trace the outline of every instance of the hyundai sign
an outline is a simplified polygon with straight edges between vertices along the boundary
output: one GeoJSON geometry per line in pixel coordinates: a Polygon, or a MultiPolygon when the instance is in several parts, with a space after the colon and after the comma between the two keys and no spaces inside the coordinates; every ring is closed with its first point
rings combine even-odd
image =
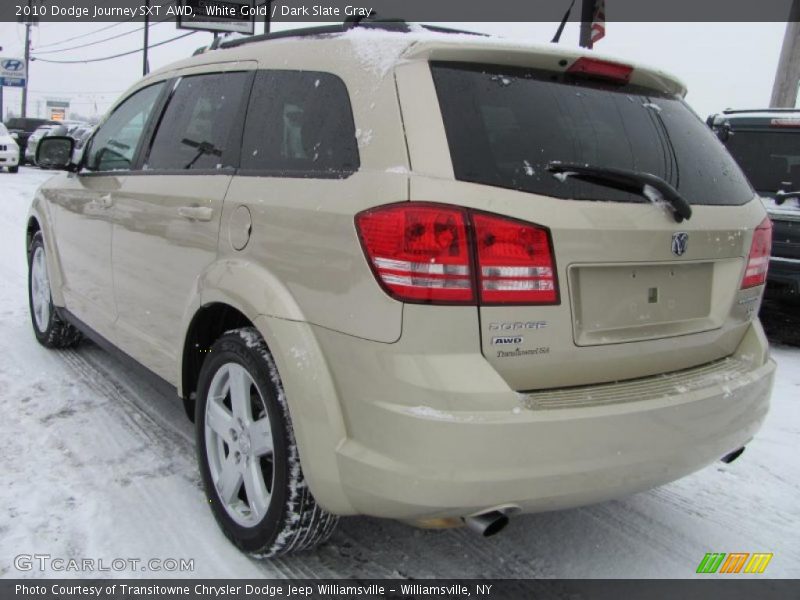
{"type": "Polygon", "coordinates": [[[6,57],[0,57],[0,86],[23,87],[25,84],[26,74],[25,63],[23,59],[6,57]]]}

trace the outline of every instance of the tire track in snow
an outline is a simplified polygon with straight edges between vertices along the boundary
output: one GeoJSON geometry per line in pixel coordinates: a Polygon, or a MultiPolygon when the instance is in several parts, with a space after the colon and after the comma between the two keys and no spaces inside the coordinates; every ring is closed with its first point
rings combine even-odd
{"type": "MultiPolygon", "coordinates": [[[[202,506],[205,502],[196,462],[193,426],[188,420],[177,398],[167,398],[144,382],[135,380],[141,378],[126,369],[119,360],[90,342],[84,341],[78,348],[58,352],[65,364],[78,378],[82,384],[90,388],[100,397],[107,398],[125,425],[134,435],[149,440],[148,448],[160,455],[168,465],[158,475],[179,474],[198,490],[197,506],[202,506]]],[[[252,560],[252,564],[267,577],[294,579],[327,577],[332,578],[340,576],[341,570],[332,568],[312,554],[300,554],[295,557],[283,558],[267,562],[252,560]]]]}

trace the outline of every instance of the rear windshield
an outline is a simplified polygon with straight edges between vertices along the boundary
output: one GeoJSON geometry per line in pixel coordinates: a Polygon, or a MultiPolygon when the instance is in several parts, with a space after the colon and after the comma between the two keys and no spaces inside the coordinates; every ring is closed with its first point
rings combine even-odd
{"type": "Polygon", "coordinates": [[[753,198],[753,191],[740,169],[713,133],[681,99],[630,85],[616,86],[549,72],[500,66],[433,62],[431,67],[442,113],[456,179],[561,198],[635,202],[647,202],[641,196],[568,177],[562,182],[545,169],[551,160],[641,171],[657,175],[671,184],[692,204],[721,205],[742,205],[753,198]]]}
{"type": "Polygon", "coordinates": [[[800,190],[800,131],[751,131],[735,129],[735,124],[733,129],[725,143],[728,149],[750,180],[755,189],[761,192],[770,192],[800,190]]]}

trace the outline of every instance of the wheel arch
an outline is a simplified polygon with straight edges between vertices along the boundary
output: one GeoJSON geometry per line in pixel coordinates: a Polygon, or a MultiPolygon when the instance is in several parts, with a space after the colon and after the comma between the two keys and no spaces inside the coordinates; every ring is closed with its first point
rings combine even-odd
{"type": "Polygon", "coordinates": [[[63,294],[63,279],[61,265],[52,225],[47,217],[46,204],[40,192],[37,192],[31,205],[26,222],[25,247],[26,258],[33,238],[37,232],[41,232],[45,248],[52,300],[55,306],[64,307],[66,303],[63,294]]]}
{"type": "Polygon", "coordinates": [[[208,349],[226,331],[245,326],[255,327],[263,338],[275,362],[285,390],[301,461],[308,484],[321,506],[336,514],[354,514],[355,510],[343,490],[336,457],[338,447],[346,437],[344,419],[331,372],[312,329],[289,291],[266,269],[256,264],[225,260],[210,266],[198,281],[196,294],[185,312],[185,333],[178,374],[179,392],[189,416],[193,418],[198,376],[208,349]],[[299,361],[294,353],[302,345],[305,359],[299,361]]]}
{"type": "Polygon", "coordinates": [[[29,215],[26,228],[26,252],[30,247],[34,236],[37,232],[41,231],[41,226],[38,219],[35,215],[29,215]]]}
{"type": "MultiPolygon", "coordinates": [[[[273,315],[294,320],[305,320],[293,297],[274,275],[265,268],[252,262],[234,258],[224,258],[209,265],[199,276],[183,312],[183,344],[178,358],[176,378],[179,395],[186,403],[191,402],[196,388],[198,374],[203,362],[203,354],[225,331],[243,326],[254,326],[259,315],[273,315]]],[[[193,415],[187,403],[187,415],[192,419],[193,415]]]]}
{"type": "Polygon", "coordinates": [[[195,397],[198,379],[202,366],[212,345],[228,330],[248,326],[254,326],[252,321],[240,310],[228,304],[221,302],[212,302],[201,306],[194,314],[185,333],[181,360],[180,387],[180,395],[184,402],[184,407],[190,420],[194,422],[194,413],[195,397]]]}

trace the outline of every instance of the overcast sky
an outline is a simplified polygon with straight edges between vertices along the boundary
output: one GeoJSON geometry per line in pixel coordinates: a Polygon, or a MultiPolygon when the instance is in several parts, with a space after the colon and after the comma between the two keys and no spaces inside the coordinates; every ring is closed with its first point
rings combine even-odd
{"type": "MultiPolygon", "coordinates": [[[[702,117],[728,107],[741,108],[764,107],[768,105],[786,23],[607,23],[606,36],[596,46],[595,51],[654,66],[678,75],[689,86],[688,101],[702,117]]],[[[119,94],[138,79],[143,71],[141,53],[108,61],[85,64],[52,64],[36,61],[31,65],[29,115],[44,114],[44,99],[70,99],[73,112],[88,116],[96,112],[103,113],[119,94]]],[[[33,50],[42,57],[57,60],[72,60],[106,56],[140,48],[142,43],[141,23],[126,23],[98,32],[110,24],[45,23],[33,29],[33,50]],[[57,51],[112,37],[116,38],[91,46],[62,52],[57,51]]],[[[445,25],[539,42],[549,42],[556,28],[556,23],[454,23],[445,25]]],[[[198,47],[210,42],[212,34],[202,32],[151,50],[150,67],[154,69],[189,55],[198,47]]],[[[0,22],[0,56],[23,56],[24,27],[16,23],[0,22]]],[[[151,44],[185,33],[176,29],[174,23],[162,23],[151,27],[151,44]]],[[[20,94],[15,88],[5,88],[4,109],[19,112],[20,94]]],[[[561,44],[577,47],[578,23],[568,23],[561,44]]],[[[292,28],[299,24],[279,23],[273,25],[273,30],[292,28]]]]}

